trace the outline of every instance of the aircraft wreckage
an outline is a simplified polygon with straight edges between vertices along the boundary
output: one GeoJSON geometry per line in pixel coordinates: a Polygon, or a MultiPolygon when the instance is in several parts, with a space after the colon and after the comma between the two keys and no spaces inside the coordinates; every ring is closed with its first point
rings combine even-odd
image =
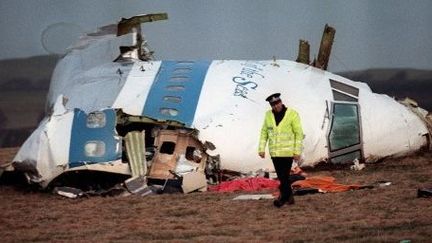
{"type": "MultiPolygon", "coordinates": [[[[167,14],[148,14],[121,20],[118,24],[102,27],[97,32],[83,36],[58,63],[53,74],[47,101],[47,114],[38,127],[23,145],[7,169],[24,171],[29,182],[36,183],[45,188],[64,177],[77,176],[88,171],[106,173],[111,176],[122,175],[128,182],[137,177],[142,185],[150,181],[165,181],[182,177],[183,185],[190,184],[184,191],[205,190],[208,181],[217,182],[219,168],[245,172],[261,169],[273,170],[270,158],[262,159],[257,156],[258,139],[264,112],[270,108],[265,100],[270,93],[280,92],[286,105],[293,107],[298,111],[302,121],[305,137],[303,143],[302,166],[313,166],[320,162],[345,163],[354,161],[373,162],[385,157],[401,155],[431,146],[432,122],[430,114],[411,102],[401,103],[386,95],[376,94],[364,83],[356,82],[309,65],[287,60],[180,60],[158,61],[153,59],[141,32],[140,23],[166,19],[167,14]]],[[[90,181],[96,178],[93,174],[90,181]]]]}

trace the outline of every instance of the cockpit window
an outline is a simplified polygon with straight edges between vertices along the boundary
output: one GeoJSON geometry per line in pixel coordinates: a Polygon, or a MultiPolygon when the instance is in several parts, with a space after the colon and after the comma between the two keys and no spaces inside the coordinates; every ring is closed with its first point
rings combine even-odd
{"type": "Polygon", "coordinates": [[[349,85],[332,79],[330,79],[330,84],[332,89],[338,90],[353,96],[356,97],[360,96],[359,95],[359,89],[355,87],[349,85]]]}
{"type": "Polygon", "coordinates": [[[336,101],[340,101],[357,102],[358,100],[359,93],[359,89],[355,87],[349,85],[332,79],[330,79],[330,84],[332,91],[334,100],[336,101]]]}
{"type": "Polygon", "coordinates": [[[360,143],[360,132],[359,117],[358,106],[355,104],[351,104],[335,103],[334,106],[333,117],[329,137],[330,151],[332,152],[340,149],[349,147],[360,143]]]}
{"type": "Polygon", "coordinates": [[[339,101],[340,101],[357,102],[358,100],[358,99],[349,95],[343,93],[336,90],[332,90],[333,95],[334,99],[334,100],[339,101]]]}

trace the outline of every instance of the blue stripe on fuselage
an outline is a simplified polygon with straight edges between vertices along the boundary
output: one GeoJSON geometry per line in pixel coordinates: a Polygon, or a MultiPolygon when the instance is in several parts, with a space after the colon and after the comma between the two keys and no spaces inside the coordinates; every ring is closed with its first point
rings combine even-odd
{"type": "Polygon", "coordinates": [[[159,71],[151,87],[145,103],[142,115],[159,120],[173,120],[184,124],[190,128],[193,121],[204,80],[211,62],[209,61],[162,61],[159,71]]]}

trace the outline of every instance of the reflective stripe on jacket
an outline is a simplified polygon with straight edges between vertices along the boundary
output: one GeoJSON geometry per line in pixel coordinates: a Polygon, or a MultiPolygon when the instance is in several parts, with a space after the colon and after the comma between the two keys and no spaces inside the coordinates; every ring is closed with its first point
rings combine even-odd
{"type": "Polygon", "coordinates": [[[276,127],[276,122],[272,110],[267,111],[265,115],[264,122],[261,131],[258,152],[264,152],[268,140],[269,151],[271,157],[291,157],[294,155],[300,155],[302,151],[303,132],[299,115],[294,109],[287,108],[285,115],[279,124],[276,127]]]}

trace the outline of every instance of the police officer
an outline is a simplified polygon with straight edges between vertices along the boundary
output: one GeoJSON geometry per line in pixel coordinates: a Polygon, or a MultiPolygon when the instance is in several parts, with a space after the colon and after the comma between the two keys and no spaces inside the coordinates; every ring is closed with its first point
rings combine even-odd
{"type": "Polygon", "coordinates": [[[264,122],[261,131],[258,153],[261,158],[265,158],[265,149],[268,142],[269,152],[280,183],[280,197],[274,201],[274,206],[279,207],[283,206],[285,203],[290,204],[294,204],[294,198],[289,177],[293,159],[298,161],[300,158],[302,146],[303,132],[299,115],[294,109],[285,107],[280,98],[280,93],[274,93],[265,99],[270,103],[272,109],[267,111],[265,114],[264,122]]]}

